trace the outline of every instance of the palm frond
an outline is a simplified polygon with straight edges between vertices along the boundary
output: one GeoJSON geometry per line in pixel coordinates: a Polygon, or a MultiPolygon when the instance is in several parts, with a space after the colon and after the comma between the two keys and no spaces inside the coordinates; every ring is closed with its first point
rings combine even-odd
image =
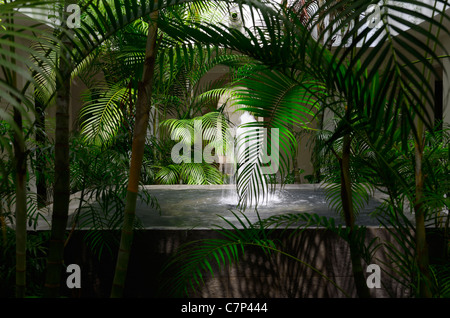
{"type": "Polygon", "coordinates": [[[84,104],[80,112],[81,122],[81,131],[87,141],[97,144],[108,143],[116,136],[122,123],[124,115],[123,110],[127,109],[126,105],[129,103],[131,93],[129,89],[120,84],[113,84],[103,89],[96,97],[90,94],[95,94],[97,89],[93,88],[89,91],[83,94],[84,104]]]}
{"type": "Polygon", "coordinates": [[[443,298],[449,298],[450,296],[450,269],[447,265],[443,264],[445,265],[432,265],[431,268],[433,275],[434,280],[437,287],[436,297],[443,298]]]}
{"type": "MultiPolygon", "coordinates": [[[[384,213],[379,218],[380,222],[385,229],[391,234],[391,241],[382,243],[387,251],[386,255],[387,259],[384,270],[388,276],[401,285],[407,290],[413,289],[414,285],[414,279],[417,269],[414,261],[415,249],[414,226],[409,219],[405,216],[402,205],[398,201],[396,206],[389,205],[384,209],[384,213]]],[[[383,264],[385,262],[380,260],[383,264]]]]}
{"type": "Polygon", "coordinates": [[[167,280],[161,286],[161,290],[172,295],[189,295],[197,290],[204,285],[208,276],[214,277],[215,273],[221,271],[234,264],[238,264],[245,253],[247,247],[255,247],[262,250],[266,257],[270,257],[274,254],[279,253],[310,268],[328,282],[332,284],[345,295],[348,296],[346,292],[341,288],[331,279],[309,264],[288,253],[284,252],[276,243],[276,239],[270,239],[269,234],[262,225],[263,223],[252,224],[243,212],[231,212],[242,228],[240,229],[225,217],[220,216],[227,224],[229,228],[218,226],[217,232],[222,238],[193,241],[184,244],[178,248],[176,253],[166,264],[162,270],[163,275],[169,273],[171,278],[167,280]]]}
{"type": "MultiPolygon", "coordinates": [[[[433,124],[429,113],[426,109],[426,104],[433,104],[432,89],[429,82],[429,76],[435,73],[434,62],[441,63],[437,54],[437,49],[442,49],[442,44],[437,36],[449,32],[443,27],[443,22],[448,20],[446,1],[436,1],[431,4],[421,1],[397,1],[383,4],[377,26],[373,29],[368,26],[369,16],[364,13],[368,5],[379,5],[374,1],[341,1],[327,3],[317,14],[319,23],[329,14],[334,13],[335,23],[330,23],[324,32],[329,35],[322,48],[318,43],[311,58],[323,59],[327,66],[320,62],[321,68],[315,68],[316,72],[324,72],[320,76],[329,88],[338,82],[342,91],[357,105],[364,93],[358,85],[362,77],[367,76],[368,81],[377,80],[380,88],[386,92],[383,96],[388,96],[388,109],[382,113],[398,124],[403,139],[407,139],[410,133],[416,134],[414,120],[420,118],[430,129],[433,124]],[[333,45],[332,58],[326,56],[330,54],[323,48],[332,46],[331,42],[334,36],[339,36],[346,24],[351,26],[341,38],[341,42],[349,45],[333,45]],[[413,23],[413,19],[423,23],[413,23]],[[407,47],[407,54],[403,51],[407,47]]],[[[367,105],[375,110],[386,104],[367,105]]],[[[374,120],[369,124],[375,124],[374,120]]]]}
{"type": "Polygon", "coordinates": [[[276,229],[283,229],[283,231],[289,231],[291,236],[295,236],[300,234],[307,229],[312,227],[321,228],[325,228],[343,239],[350,244],[357,248],[362,258],[369,264],[377,250],[381,245],[378,238],[374,238],[368,242],[366,238],[366,226],[356,226],[353,230],[341,224],[336,223],[334,218],[322,216],[314,213],[288,213],[269,217],[263,221],[263,226],[272,231],[276,229]]]}

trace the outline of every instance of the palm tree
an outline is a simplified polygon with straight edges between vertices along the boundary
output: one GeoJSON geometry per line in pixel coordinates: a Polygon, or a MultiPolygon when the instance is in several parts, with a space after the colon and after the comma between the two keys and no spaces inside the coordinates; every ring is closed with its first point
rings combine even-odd
{"type": "MultiPolygon", "coordinates": [[[[339,123],[328,144],[340,139],[342,143],[342,152],[337,157],[340,163],[341,203],[348,228],[353,228],[355,215],[353,205],[350,166],[351,144],[353,139],[362,132],[382,132],[387,141],[383,146],[390,147],[394,139],[400,138],[400,143],[405,150],[408,138],[412,135],[416,143],[416,178],[415,193],[410,197],[415,208],[416,260],[419,269],[421,296],[430,296],[428,260],[424,222],[422,155],[424,150],[423,131],[432,127],[431,116],[425,106],[433,103],[432,89],[428,81],[430,74],[435,74],[434,62],[441,63],[435,49],[443,47],[437,36],[441,32],[448,32],[442,25],[448,19],[445,1],[436,1],[434,5],[415,1],[418,10],[407,8],[407,2],[385,3],[380,17],[374,17],[380,26],[372,30],[368,25],[373,16],[365,12],[369,5],[379,5],[374,1],[332,1],[323,3],[311,17],[308,24],[291,12],[285,12],[286,20],[279,17],[276,21],[264,15],[267,33],[246,30],[248,37],[244,37],[241,33],[214,25],[199,25],[195,29],[176,21],[160,27],[173,36],[193,39],[207,43],[218,43],[219,34],[223,45],[235,49],[282,71],[289,76],[300,73],[304,79],[313,78],[319,88],[311,94],[322,106],[320,111],[331,110],[339,117],[339,123]],[[317,25],[321,31],[314,39],[308,31],[317,25]],[[409,23],[412,18],[422,20],[422,24],[409,23]],[[408,56],[403,52],[401,47],[408,47],[408,56]],[[411,33],[426,35],[417,39],[411,33]],[[330,16],[334,17],[333,22],[327,22],[330,16]],[[394,123],[383,127],[379,127],[384,123],[394,123]],[[338,39],[341,45],[334,45],[338,39]],[[431,18],[439,15],[439,20],[431,18]],[[406,12],[407,17],[399,15],[406,12]]],[[[350,243],[355,279],[361,296],[367,296],[358,254],[350,243]]],[[[261,103],[259,107],[270,119],[281,110],[270,104],[261,103]]],[[[298,84],[306,89],[310,81],[304,80],[298,84]]],[[[304,111],[297,106],[291,111],[298,113],[304,111]]],[[[305,9],[309,1],[302,1],[305,9]]],[[[249,107],[243,109],[256,110],[249,107]]]]}
{"type": "Polygon", "coordinates": [[[111,295],[112,298],[122,297],[124,292],[126,276],[133,236],[133,227],[135,215],[136,201],[139,190],[138,188],[144,153],[146,133],[149,122],[149,114],[151,106],[151,100],[153,89],[153,85],[157,52],[159,44],[157,40],[158,22],[159,11],[153,11],[150,16],[150,25],[148,31],[147,43],[144,64],[144,68],[141,81],[138,85],[138,92],[136,112],[136,119],[134,131],[128,188],[127,193],[124,220],[118,257],[111,295]]]}
{"type": "MultiPolygon", "coordinates": [[[[0,48],[2,55],[2,61],[1,66],[3,75],[1,97],[4,103],[12,108],[13,116],[4,111],[0,111],[1,118],[11,125],[14,132],[13,144],[14,154],[10,150],[9,155],[13,157],[15,162],[16,210],[15,220],[16,236],[16,297],[24,297],[26,292],[26,285],[25,278],[26,274],[27,210],[27,184],[26,180],[27,168],[27,155],[26,142],[29,135],[24,132],[25,122],[33,122],[27,114],[33,112],[32,99],[27,93],[30,84],[35,83],[32,75],[39,71],[40,65],[35,66],[31,59],[22,62],[21,56],[35,53],[32,49],[19,45],[17,41],[28,41],[33,31],[37,34],[46,33],[41,30],[33,30],[38,25],[43,25],[38,22],[30,26],[28,19],[20,15],[18,20],[28,22],[28,25],[18,27],[16,6],[24,6],[21,11],[27,13],[27,7],[31,9],[34,5],[24,1],[18,1],[14,3],[2,3],[2,19],[0,23],[3,32],[1,38],[3,43],[0,48]],[[19,73],[24,81],[19,85],[19,73]]],[[[48,61],[46,55],[38,54],[43,61],[48,61]]],[[[0,142],[5,143],[5,136],[0,136],[0,142]]]]}
{"type": "MultiPolygon", "coordinates": [[[[158,27],[175,39],[194,40],[207,45],[223,46],[246,54],[291,78],[301,75],[297,81],[299,86],[321,104],[321,110],[329,109],[339,116],[340,122],[331,140],[343,139],[343,151],[341,155],[342,189],[341,202],[350,225],[353,217],[349,154],[354,136],[379,130],[381,123],[394,123],[393,128],[382,132],[387,141],[383,147],[391,147],[394,139],[398,137],[405,152],[408,139],[412,135],[416,144],[416,161],[415,190],[411,200],[415,209],[416,259],[420,275],[421,296],[430,296],[428,264],[424,218],[425,214],[423,160],[424,145],[423,136],[425,129],[430,129],[432,125],[426,105],[433,102],[431,85],[427,82],[429,75],[435,73],[433,62],[439,63],[441,57],[435,52],[443,46],[436,35],[449,31],[442,27],[448,19],[445,1],[436,1],[433,6],[422,2],[413,2],[420,10],[412,10],[406,6],[410,1],[399,1],[385,4],[379,20],[380,28],[367,28],[367,22],[373,16],[365,14],[368,4],[378,5],[378,1],[326,1],[310,18],[308,24],[291,11],[282,9],[282,16],[273,8],[266,7],[259,1],[248,0],[240,2],[258,8],[260,17],[251,12],[251,17],[265,22],[264,28],[243,28],[244,33],[227,25],[199,22],[187,24],[181,19],[174,18],[159,21],[158,27]],[[320,26],[318,34],[312,38],[310,31],[314,26],[320,26]],[[411,17],[425,22],[421,24],[411,24],[411,17]],[[408,48],[408,56],[402,51],[401,46],[408,48]],[[340,46],[332,45],[339,38],[340,46]],[[398,13],[408,13],[407,19],[398,13]],[[411,36],[414,32],[425,37],[411,36]],[[327,22],[330,16],[334,17],[333,22],[327,22]],[[311,92],[311,80],[315,89],[311,92]]],[[[74,48],[72,57],[76,65],[83,62],[100,45],[114,33],[133,21],[165,7],[167,2],[139,2],[130,0],[119,4],[104,2],[104,6],[88,2],[82,12],[86,15],[81,28],[72,30],[74,37],[68,37],[74,48]]],[[[33,105],[11,81],[5,84],[0,96],[20,110],[24,109],[22,103],[33,105]]],[[[33,72],[29,73],[27,67],[36,70],[36,64],[27,64],[24,78],[33,84],[33,72]]],[[[279,110],[271,105],[262,110],[268,113],[267,118],[274,118],[279,110]]],[[[17,1],[1,6],[7,10],[25,2],[17,1]]],[[[21,71],[25,68],[12,66],[3,66],[6,70],[21,71]]],[[[304,109],[294,105],[292,113],[302,114],[304,109]]],[[[3,50],[4,55],[16,57],[15,52],[3,50]]],[[[24,36],[15,31],[14,36],[24,36]]],[[[310,2],[302,1],[306,7],[310,2]]],[[[65,200],[63,196],[54,200],[65,200]]],[[[10,47],[18,47],[15,43],[10,47]]]]}
{"type": "MultiPolygon", "coordinates": [[[[23,103],[32,109],[33,101],[24,95],[28,87],[35,83],[39,87],[36,77],[37,74],[45,77],[47,83],[54,81],[42,67],[51,67],[56,70],[56,65],[49,56],[55,49],[64,53],[58,65],[63,69],[63,74],[56,72],[58,83],[58,94],[55,90],[51,94],[60,96],[61,110],[58,114],[59,132],[61,143],[57,143],[56,152],[65,158],[57,169],[55,179],[62,184],[54,189],[65,195],[55,196],[54,206],[59,208],[54,216],[61,221],[52,223],[52,240],[58,247],[52,248],[50,266],[56,270],[62,266],[63,252],[61,245],[66,225],[64,221],[67,217],[67,196],[69,192],[67,151],[68,147],[68,130],[65,105],[67,101],[63,99],[63,93],[68,84],[73,71],[80,67],[95,54],[97,48],[117,32],[136,20],[147,16],[154,11],[179,3],[190,2],[188,1],[165,2],[145,1],[101,2],[83,1],[81,10],[83,18],[80,28],[68,30],[57,28],[56,35],[37,29],[36,33],[41,32],[42,37],[38,38],[42,43],[41,47],[45,47],[45,53],[40,52],[32,47],[20,49],[34,56],[33,60],[25,60],[24,67],[11,64],[2,64],[5,76],[11,72],[21,72],[26,83],[21,91],[10,81],[5,84],[0,96],[18,110],[23,110],[23,103]],[[39,61],[36,66],[35,60],[39,61]]],[[[48,3],[31,4],[27,1],[17,1],[2,4],[2,14],[13,13],[19,6],[24,12],[29,8],[37,8],[43,11],[31,11],[34,21],[38,20],[40,24],[48,24],[45,14],[40,17],[40,12],[46,12],[48,3]]],[[[25,27],[17,31],[12,31],[3,37],[9,41],[10,51],[2,50],[5,55],[17,60],[17,54],[14,49],[20,46],[11,41],[12,36],[29,40],[30,36],[24,34],[22,29],[35,31],[34,27],[25,27]]],[[[59,285],[59,277],[50,273],[54,270],[49,270],[47,283],[48,295],[56,295],[59,285]]],[[[15,130],[21,133],[20,129],[6,113],[2,112],[2,117],[7,119],[15,130]]],[[[7,21],[2,23],[2,27],[15,25],[7,21]]],[[[60,21],[64,22],[64,15],[60,15],[60,21]]],[[[63,1],[61,3],[61,7],[65,7],[63,1]]],[[[18,124],[21,121],[16,116],[18,124]]],[[[27,16],[25,20],[31,20],[27,16]]],[[[17,142],[23,142],[19,138],[17,142]]],[[[24,206],[18,203],[18,207],[24,206]]],[[[19,224],[25,224],[22,220],[19,224]]],[[[23,270],[19,265],[18,269],[23,270]]]]}
{"type": "Polygon", "coordinates": [[[138,94],[136,110],[136,121],[134,131],[132,149],[132,155],[130,165],[130,171],[122,233],[112,290],[111,297],[121,297],[124,290],[128,263],[133,237],[133,229],[135,213],[136,201],[139,190],[139,185],[140,175],[144,153],[145,138],[149,121],[150,102],[152,94],[152,88],[157,50],[157,26],[158,10],[150,14],[151,22],[148,33],[146,53],[144,64],[143,76],[138,86],[138,94]]]}
{"type": "MultiPolygon", "coordinates": [[[[432,63],[440,58],[436,55],[436,48],[440,46],[438,38],[439,32],[443,31],[442,22],[447,18],[445,14],[446,3],[437,1],[433,6],[423,3],[415,4],[431,12],[430,16],[419,16],[429,24],[425,26],[415,25],[410,27],[413,32],[419,32],[427,34],[426,40],[415,42],[417,48],[413,49],[408,43],[412,39],[407,31],[394,36],[393,32],[398,29],[391,25],[391,19],[395,18],[402,26],[411,26],[406,18],[398,18],[398,13],[405,9],[399,4],[397,6],[389,4],[385,6],[386,10],[381,17],[384,27],[376,31],[375,35],[381,37],[378,46],[387,52],[386,56],[370,54],[370,62],[365,56],[376,36],[374,35],[358,49],[356,42],[368,34],[368,29],[358,34],[366,20],[353,19],[354,30],[343,37],[343,41],[352,40],[351,48],[339,48],[334,54],[333,58],[339,54],[348,55],[348,65],[345,76],[351,71],[353,75],[348,76],[348,96],[354,99],[351,103],[347,100],[345,122],[349,124],[353,121],[352,114],[354,108],[357,119],[363,119],[370,130],[375,125],[379,125],[381,118],[385,123],[388,118],[399,125],[399,129],[391,130],[400,133],[402,143],[406,144],[407,137],[412,133],[416,144],[416,182],[413,202],[415,214],[416,252],[416,261],[419,268],[420,278],[420,296],[425,297],[431,297],[428,257],[425,228],[425,209],[422,204],[424,180],[422,169],[422,160],[424,147],[423,140],[424,128],[431,129],[433,124],[430,119],[430,115],[426,110],[426,104],[433,104],[432,91],[429,81],[429,75],[436,72],[432,63]],[[392,97],[387,100],[383,99],[376,101],[372,99],[382,92],[389,92],[392,97]],[[398,48],[397,43],[409,48],[410,57],[405,56],[398,48]],[[357,78],[363,75],[362,88],[357,90],[357,78]],[[438,23],[432,19],[437,13],[442,14],[438,23]],[[377,70],[385,65],[383,72],[380,76],[377,70]],[[375,109],[373,113],[368,113],[367,109],[375,109]],[[383,64],[387,56],[389,63],[383,64]],[[369,105],[361,106],[367,103],[369,97],[369,105]],[[420,67],[415,61],[420,61],[420,67]],[[361,68],[357,63],[362,63],[361,68]],[[407,83],[404,78],[409,78],[407,83]],[[432,30],[435,26],[437,31],[432,30]],[[374,65],[369,67],[369,63],[374,65]]],[[[363,12],[364,6],[355,10],[359,17],[363,12]]],[[[413,10],[407,10],[409,15],[414,16],[413,10]]],[[[347,137],[347,133],[344,137],[344,145],[347,137]]],[[[376,126],[378,132],[382,127],[376,126]]]]}
{"type": "MultiPolygon", "coordinates": [[[[85,15],[81,28],[71,30],[73,36],[65,34],[67,39],[74,48],[75,56],[67,57],[67,60],[73,59],[73,65],[72,70],[85,63],[86,59],[91,57],[99,46],[116,32],[136,20],[154,13],[167,5],[166,3],[144,2],[139,3],[132,1],[125,1],[123,8],[120,3],[111,4],[107,2],[99,4],[88,2],[82,9],[85,15]],[[121,10],[125,9],[126,13],[121,10]]],[[[122,235],[113,290],[111,294],[114,297],[121,294],[121,288],[123,287],[129,250],[131,246],[132,236],[129,232],[129,227],[134,225],[134,208],[138,191],[139,176],[141,170],[146,128],[148,124],[148,103],[151,95],[156,49],[156,29],[149,28],[151,36],[147,42],[145,67],[142,80],[138,87],[138,95],[137,102],[139,106],[136,117],[140,120],[136,123],[135,128],[129,180],[129,186],[126,201],[122,235]]],[[[61,213],[60,218],[63,222],[52,222],[52,230],[55,234],[52,241],[58,241],[59,247],[61,247],[66,224],[68,202],[64,202],[64,195],[59,198],[55,197],[54,207],[58,203],[55,201],[61,199],[61,213]]],[[[56,295],[59,284],[59,276],[54,274],[50,269],[47,283],[49,295],[56,295]]],[[[63,249],[58,248],[52,257],[51,263],[60,268],[63,257],[63,249]]],[[[67,149],[67,138],[60,146],[67,149]]],[[[64,165],[64,170],[68,171],[67,161],[64,165]]],[[[66,135],[68,127],[66,127],[62,136],[66,135]]],[[[68,73],[64,78],[68,84],[68,73]]],[[[68,182],[64,188],[68,191],[68,182]]]]}
{"type": "MultiPolygon", "coordinates": [[[[196,120],[202,120],[204,129],[211,128],[222,120],[222,133],[227,130],[226,119],[217,112],[218,95],[224,82],[229,81],[229,75],[225,74],[213,81],[201,82],[206,73],[218,65],[233,67],[248,62],[248,58],[213,47],[208,48],[198,47],[187,55],[184,50],[191,44],[177,43],[161,32],[160,41],[155,68],[154,90],[150,115],[150,137],[147,141],[152,149],[160,148],[164,145],[173,145],[165,127],[172,130],[186,121],[192,123],[196,120]]],[[[126,29],[119,39],[108,45],[106,51],[100,54],[94,65],[99,65],[107,77],[105,83],[89,85],[89,92],[85,94],[85,103],[80,113],[81,132],[89,143],[110,143],[123,129],[130,132],[135,116],[134,111],[136,78],[142,71],[143,60],[142,56],[145,52],[145,34],[148,28],[146,22],[138,21],[126,29]],[[117,46],[121,48],[116,50],[109,49],[117,46]]],[[[221,183],[222,179],[218,170],[211,165],[195,163],[181,167],[172,163],[163,152],[153,151],[153,156],[147,157],[144,164],[149,172],[155,170],[156,181],[164,183],[178,183],[183,179],[185,183],[221,183]],[[194,173],[184,173],[185,168],[194,173]],[[188,178],[181,178],[182,174],[188,178]]]]}

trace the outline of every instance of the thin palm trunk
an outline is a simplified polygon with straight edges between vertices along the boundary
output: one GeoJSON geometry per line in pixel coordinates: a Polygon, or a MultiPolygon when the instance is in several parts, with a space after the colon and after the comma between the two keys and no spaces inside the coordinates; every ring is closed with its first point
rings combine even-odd
{"type": "Polygon", "coordinates": [[[4,205],[0,204],[0,226],[2,234],[2,247],[5,248],[6,248],[7,240],[7,227],[6,220],[3,213],[3,206],[4,205]]]}
{"type": "Polygon", "coordinates": [[[22,133],[22,117],[19,110],[15,109],[14,112],[14,118],[18,131],[15,135],[14,142],[14,148],[16,176],[16,209],[15,213],[16,225],[15,231],[16,237],[16,297],[21,298],[25,297],[26,285],[26,250],[27,234],[26,221],[27,217],[26,188],[26,157],[23,136],[18,135],[22,133]]]}
{"type": "Polygon", "coordinates": [[[358,296],[361,298],[370,298],[370,294],[366,283],[361,261],[361,256],[353,239],[355,220],[351,184],[350,166],[351,142],[351,138],[348,134],[344,136],[342,157],[339,162],[341,171],[341,197],[344,216],[346,225],[350,230],[349,241],[350,255],[353,275],[358,296]]]}
{"type": "MultiPolygon", "coordinates": [[[[350,228],[349,239],[350,256],[351,260],[353,274],[357,293],[360,298],[371,298],[370,293],[366,282],[362,265],[362,258],[355,237],[355,218],[352,192],[350,167],[351,147],[352,137],[348,133],[344,135],[343,144],[343,151],[341,163],[341,196],[345,218],[346,226],[350,228]]],[[[352,105],[350,102],[345,109],[345,119],[349,124],[351,121],[351,115],[352,105]]],[[[357,49],[355,45],[351,52],[351,60],[353,60],[357,49]]],[[[356,34],[353,35],[352,43],[357,43],[356,38],[356,34]]],[[[359,22],[359,18],[357,17],[355,22],[355,26],[359,22]]]]}
{"type": "MultiPolygon", "coordinates": [[[[419,286],[419,297],[428,298],[432,297],[431,286],[430,287],[431,279],[429,269],[429,257],[426,234],[425,223],[425,207],[422,202],[423,196],[425,177],[423,173],[423,152],[424,148],[423,139],[415,142],[415,195],[414,206],[416,229],[415,228],[416,250],[416,261],[420,273],[418,282],[419,286]]],[[[418,126],[422,126],[420,122],[418,126]]]]}
{"type": "Polygon", "coordinates": [[[57,89],[56,104],[55,156],[55,172],[54,195],[51,233],[47,263],[47,267],[44,297],[59,297],[61,276],[64,256],[64,246],[66,229],[67,225],[70,194],[69,137],[69,112],[70,90],[70,74],[71,70],[68,61],[70,61],[70,54],[69,50],[70,46],[66,43],[66,49],[60,49],[65,58],[60,57],[59,67],[63,79],[57,89]]]}
{"type": "MultiPolygon", "coordinates": [[[[415,219],[416,261],[419,271],[419,277],[418,281],[419,287],[419,296],[425,298],[429,298],[433,295],[431,287],[431,277],[429,265],[429,258],[427,238],[425,226],[425,218],[426,208],[423,202],[425,180],[425,176],[423,172],[423,159],[425,143],[424,138],[424,128],[425,124],[420,117],[417,124],[418,137],[415,143],[415,194],[414,205],[415,219]]],[[[427,82],[429,82],[431,77],[431,70],[427,70],[424,65],[422,73],[427,82]]],[[[434,2],[433,15],[437,12],[437,2],[434,2]]],[[[438,37],[442,29],[438,27],[435,36],[438,37]]],[[[427,39],[427,46],[431,47],[431,41],[429,36],[427,39]]],[[[432,47],[434,52],[436,53],[437,43],[435,42],[432,47]]],[[[432,34],[433,27],[430,23],[429,32],[432,34]]],[[[440,16],[440,23],[443,24],[443,16],[440,16]]],[[[447,8],[447,4],[444,4],[443,13],[447,8]]],[[[420,114],[423,115],[423,110],[420,114]]]]}
{"type": "Polygon", "coordinates": [[[140,176],[144,152],[145,142],[149,120],[149,116],[156,56],[157,51],[156,44],[156,39],[158,27],[156,21],[158,17],[158,11],[150,13],[151,23],[148,31],[145,61],[143,75],[138,87],[138,95],[136,109],[136,115],[132,148],[129,177],[124,215],[124,220],[122,229],[119,249],[111,295],[112,298],[118,298],[123,296],[130,254],[133,238],[133,230],[135,218],[136,207],[136,203],[139,187],[140,176]]]}
{"type": "MultiPolygon", "coordinates": [[[[15,294],[17,298],[21,298],[25,297],[26,287],[26,253],[27,231],[26,227],[27,211],[27,205],[26,198],[27,194],[26,187],[26,161],[25,144],[23,132],[22,114],[19,109],[14,108],[14,120],[16,127],[13,143],[14,153],[15,183],[15,194],[16,198],[15,207],[15,224],[16,246],[16,290],[15,294]]],[[[17,88],[17,75],[15,71],[12,71],[10,75],[10,80],[13,87],[17,88]]],[[[13,57],[15,53],[15,49],[12,45],[10,49],[13,57]]],[[[11,57],[11,64],[16,65],[16,59],[11,57]]],[[[10,23],[13,24],[13,18],[11,15],[10,23]]]]}
{"type": "Polygon", "coordinates": [[[45,145],[45,116],[44,107],[35,94],[35,98],[36,122],[36,129],[37,127],[36,136],[36,141],[38,149],[35,160],[36,160],[35,168],[36,172],[36,180],[37,198],[38,208],[41,208],[47,205],[47,186],[45,180],[45,160],[41,160],[43,154],[40,149],[43,149],[45,145]]]}

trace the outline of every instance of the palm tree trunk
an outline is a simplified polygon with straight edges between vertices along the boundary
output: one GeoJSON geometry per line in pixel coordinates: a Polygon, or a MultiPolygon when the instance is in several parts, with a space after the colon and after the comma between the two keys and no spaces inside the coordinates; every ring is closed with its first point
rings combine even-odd
{"type": "MultiPolygon", "coordinates": [[[[26,285],[26,253],[27,231],[26,227],[27,211],[27,205],[26,198],[27,194],[26,187],[26,163],[25,142],[23,132],[22,114],[19,109],[14,108],[14,121],[16,125],[16,131],[14,134],[13,146],[14,150],[15,180],[15,193],[16,197],[15,216],[16,254],[16,297],[21,298],[25,297],[26,285]]],[[[13,71],[10,78],[12,86],[17,88],[17,75],[15,71],[13,71]]],[[[14,57],[15,50],[14,46],[9,48],[14,57]]],[[[16,59],[11,57],[11,64],[16,65],[16,59]]],[[[9,23],[14,24],[13,17],[11,16],[9,23]]]]}
{"type": "Polygon", "coordinates": [[[149,121],[150,101],[151,101],[155,62],[157,50],[156,45],[156,39],[158,27],[156,21],[158,17],[158,10],[150,14],[151,22],[148,32],[146,51],[146,55],[144,65],[143,77],[138,86],[138,95],[136,109],[136,115],[132,147],[129,177],[124,215],[124,220],[121,234],[121,238],[115,272],[111,295],[112,298],[122,297],[125,286],[126,277],[133,237],[133,228],[134,224],[141,169],[144,153],[145,142],[149,121]]]}
{"type": "Polygon", "coordinates": [[[69,112],[70,90],[70,74],[71,70],[68,61],[70,61],[69,45],[66,44],[66,48],[61,50],[61,54],[65,54],[65,59],[60,57],[59,67],[63,79],[58,88],[56,99],[56,120],[55,143],[55,172],[54,195],[51,233],[47,263],[44,297],[59,297],[61,277],[61,272],[63,264],[65,235],[67,225],[69,201],[70,197],[70,177],[69,154],[69,112]]]}
{"type": "MultiPolygon", "coordinates": [[[[425,145],[424,134],[424,128],[425,124],[420,117],[417,124],[418,139],[415,142],[415,192],[414,207],[416,227],[415,228],[416,250],[416,261],[419,271],[419,296],[425,298],[431,298],[433,295],[431,287],[431,277],[429,265],[429,257],[425,226],[425,216],[426,208],[422,201],[423,199],[425,181],[425,177],[423,173],[423,154],[425,145]]],[[[431,69],[426,70],[425,66],[423,66],[423,74],[427,82],[430,82],[431,76],[431,69]]],[[[432,47],[434,53],[436,52],[437,42],[432,43],[431,37],[427,37],[427,46],[432,47]]],[[[433,7],[432,16],[438,13],[437,6],[437,2],[435,2],[433,7]]],[[[442,29],[441,27],[438,27],[434,36],[438,39],[442,29]]],[[[433,27],[430,23],[429,30],[430,34],[432,34],[433,27]]],[[[443,20],[443,15],[441,15],[439,22],[442,26],[443,20]]],[[[447,9],[447,2],[442,9],[444,13],[447,9]]],[[[421,103],[424,101],[423,96],[421,96],[421,103]]],[[[424,55],[427,57],[428,53],[424,55]]],[[[423,116],[423,109],[421,113],[423,116]]]]}
{"type": "Polygon", "coordinates": [[[26,186],[26,156],[23,135],[19,135],[22,131],[22,117],[19,110],[14,109],[14,120],[17,126],[18,131],[15,135],[14,142],[14,148],[16,176],[16,209],[15,213],[16,225],[15,231],[16,237],[16,297],[21,298],[25,297],[26,283],[26,250],[27,234],[26,221],[27,217],[26,186]]]}
{"type": "Polygon", "coordinates": [[[45,145],[45,116],[44,107],[35,94],[36,125],[37,130],[36,133],[36,140],[37,146],[35,170],[36,170],[36,180],[37,198],[38,208],[42,208],[47,205],[47,187],[45,179],[45,160],[40,160],[43,154],[41,149],[44,149],[45,145]]]}
{"type": "Polygon", "coordinates": [[[360,298],[370,298],[370,294],[366,282],[361,262],[361,256],[353,239],[355,221],[353,205],[350,170],[351,136],[347,135],[344,136],[342,157],[340,161],[341,177],[341,197],[342,203],[346,226],[350,228],[349,243],[352,270],[355,282],[357,293],[360,298]]]}
{"type": "Polygon", "coordinates": [[[428,298],[432,297],[430,282],[429,262],[429,258],[425,226],[425,208],[422,202],[423,198],[424,180],[425,179],[422,168],[423,154],[424,145],[422,139],[415,143],[415,194],[414,207],[416,227],[415,240],[416,238],[416,261],[420,273],[419,278],[419,297],[428,298]]]}

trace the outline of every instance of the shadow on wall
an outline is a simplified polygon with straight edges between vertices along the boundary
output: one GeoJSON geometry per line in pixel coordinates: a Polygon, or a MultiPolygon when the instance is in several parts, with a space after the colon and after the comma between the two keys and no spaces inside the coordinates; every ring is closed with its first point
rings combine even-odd
{"type": "MultiPolygon", "coordinates": [[[[210,274],[205,276],[205,286],[189,296],[193,298],[337,298],[347,297],[343,292],[310,268],[284,255],[278,253],[268,257],[257,247],[247,249],[245,256],[241,258],[239,264],[217,272],[212,278],[210,274]]],[[[220,233],[210,230],[147,230],[137,232],[131,256],[125,294],[126,297],[171,297],[166,293],[157,288],[164,277],[159,277],[160,271],[171,254],[183,243],[206,238],[218,238],[220,233]]],[[[309,264],[333,281],[351,297],[356,297],[350,263],[350,255],[347,243],[325,229],[310,229],[295,237],[281,236],[284,251],[309,264]]],[[[77,231],[73,236],[66,249],[66,264],[79,264],[81,269],[81,289],[65,289],[61,292],[68,297],[85,297],[108,298],[114,273],[115,259],[107,252],[99,259],[90,251],[83,239],[86,231],[77,231]]],[[[373,297],[409,297],[401,285],[381,271],[382,288],[370,289],[373,297]]],[[[387,231],[381,228],[369,228],[367,238],[380,237],[382,241],[389,239],[387,231]]],[[[388,259],[381,248],[376,254],[380,267],[388,259]]],[[[368,266],[364,263],[363,268],[368,266]]]]}
{"type": "MultiPolygon", "coordinates": [[[[285,255],[278,253],[269,258],[257,248],[248,249],[247,253],[238,266],[234,266],[207,280],[206,286],[200,291],[191,295],[192,297],[265,298],[331,298],[358,297],[354,285],[350,259],[350,253],[347,243],[329,231],[322,229],[306,230],[300,235],[293,237],[286,235],[282,237],[283,251],[314,267],[317,271],[285,255]],[[340,287],[339,290],[330,280],[340,287]]],[[[400,284],[381,271],[382,287],[371,289],[372,297],[409,297],[400,284]]],[[[369,240],[376,236],[383,240],[387,238],[385,229],[369,229],[367,239],[369,240]]],[[[375,256],[381,267],[383,262],[387,261],[385,253],[380,249],[375,256]]],[[[367,268],[367,264],[363,264],[363,268],[367,268]]],[[[366,277],[372,273],[368,272],[366,277]]]]}

